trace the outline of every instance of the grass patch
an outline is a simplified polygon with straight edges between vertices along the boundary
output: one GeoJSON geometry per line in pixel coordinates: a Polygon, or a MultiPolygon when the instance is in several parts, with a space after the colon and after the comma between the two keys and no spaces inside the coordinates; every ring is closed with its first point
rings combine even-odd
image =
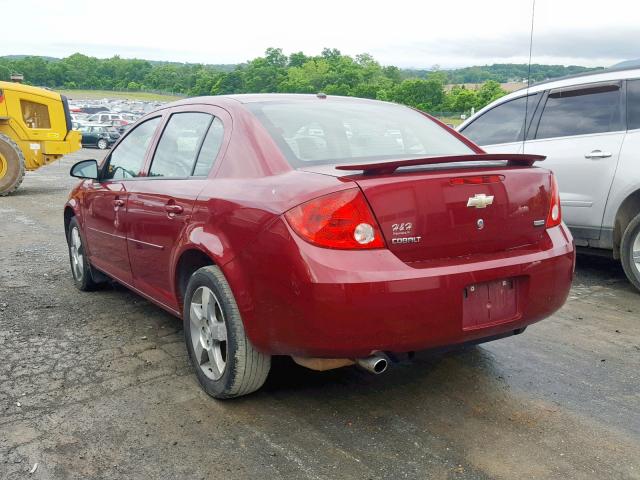
{"type": "Polygon", "coordinates": [[[74,100],[98,100],[106,98],[111,99],[122,99],[148,101],[163,101],[165,102],[172,101],[184,98],[185,97],[174,95],[162,94],[147,92],[96,90],[58,90],[58,92],[74,100]]]}
{"type": "Polygon", "coordinates": [[[459,126],[463,121],[458,117],[440,117],[436,116],[436,118],[446,124],[451,124],[455,127],[459,126]]]}

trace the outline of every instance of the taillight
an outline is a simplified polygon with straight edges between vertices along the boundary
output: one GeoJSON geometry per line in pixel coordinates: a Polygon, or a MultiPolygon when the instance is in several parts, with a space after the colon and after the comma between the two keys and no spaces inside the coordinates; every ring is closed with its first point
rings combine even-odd
{"type": "Polygon", "coordinates": [[[285,218],[296,233],[305,240],[320,247],[339,249],[364,249],[385,248],[385,243],[377,223],[361,191],[356,187],[320,197],[301,204],[285,213],[285,218]]]}
{"type": "Polygon", "coordinates": [[[556,180],[555,175],[551,174],[551,184],[550,205],[548,215],[546,221],[546,228],[550,228],[559,225],[562,221],[561,209],[559,192],[558,185],[556,180]]]}
{"type": "Polygon", "coordinates": [[[504,175],[483,175],[479,176],[471,176],[451,178],[450,180],[450,184],[455,186],[460,185],[473,185],[493,183],[498,183],[504,180],[504,175]]]}

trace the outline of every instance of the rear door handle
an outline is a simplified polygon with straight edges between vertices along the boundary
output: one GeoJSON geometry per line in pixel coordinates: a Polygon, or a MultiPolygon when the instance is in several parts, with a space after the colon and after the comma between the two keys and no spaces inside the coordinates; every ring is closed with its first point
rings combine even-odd
{"type": "Polygon", "coordinates": [[[122,207],[125,205],[125,201],[121,199],[116,199],[112,202],[114,206],[114,207],[119,208],[117,207],[122,207]]]}
{"type": "Polygon", "coordinates": [[[182,213],[184,209],[183,208],[182,206],[174,204],[167,204],[166,206],[165,204],[165,209],[169,214],[173,214],[173,215],[182,213]]]}
{"type": "Polygon", "coordinates": [[[598,149],[594,150],[589,153],[585,154],[585,158],[589,159],[608,158],[612,156],[613,155],[609,152],[602,151],[598,149]]]}

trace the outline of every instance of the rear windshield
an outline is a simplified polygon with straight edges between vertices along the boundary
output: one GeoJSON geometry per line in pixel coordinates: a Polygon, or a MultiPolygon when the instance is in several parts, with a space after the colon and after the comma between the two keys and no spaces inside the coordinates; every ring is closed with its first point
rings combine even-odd
{"type": "Polygon", "coordinates": [[[302,166],[359,163],[363,161],[377,161],[421,158],[432,156],[469,154],[474,152],[456,137],[425,116],[409,108],[389,103],[358,102],[319,100],[299,102],[269,102],[251,103],[247,106],[266,128],[279,146],[292,166],[297,168],[302,166]]]}

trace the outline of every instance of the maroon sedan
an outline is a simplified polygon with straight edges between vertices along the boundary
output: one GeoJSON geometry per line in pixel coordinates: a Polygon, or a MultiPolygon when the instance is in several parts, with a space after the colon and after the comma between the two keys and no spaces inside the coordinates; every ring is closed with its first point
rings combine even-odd
{"type": "Polygon", "coordinates": [[[266,379],[272,355],[289,355],[300,364],[318,371],[356,363],[377,374],[385,370],[389,362],[416,351],[455,344],[485,341],[516,334],[560,308],[568,295],[574,267],[574,246],[569,232],[562,222],[557,187],[552,172],[532,165],[543,156],[489,154],[430,116],[406,107],[377,101],[316,95],[241,95],[195,98],[171,104],[142,118],[123,136],[101,164],[91,159],[75,164],[70,174],[83,179],[72,192],[63,212],[73,277],[78,289],[88,290],[111,278],[183,319],[186,345],[203,390],[217,398],[237,397],[259,389],[266,379]]]}

